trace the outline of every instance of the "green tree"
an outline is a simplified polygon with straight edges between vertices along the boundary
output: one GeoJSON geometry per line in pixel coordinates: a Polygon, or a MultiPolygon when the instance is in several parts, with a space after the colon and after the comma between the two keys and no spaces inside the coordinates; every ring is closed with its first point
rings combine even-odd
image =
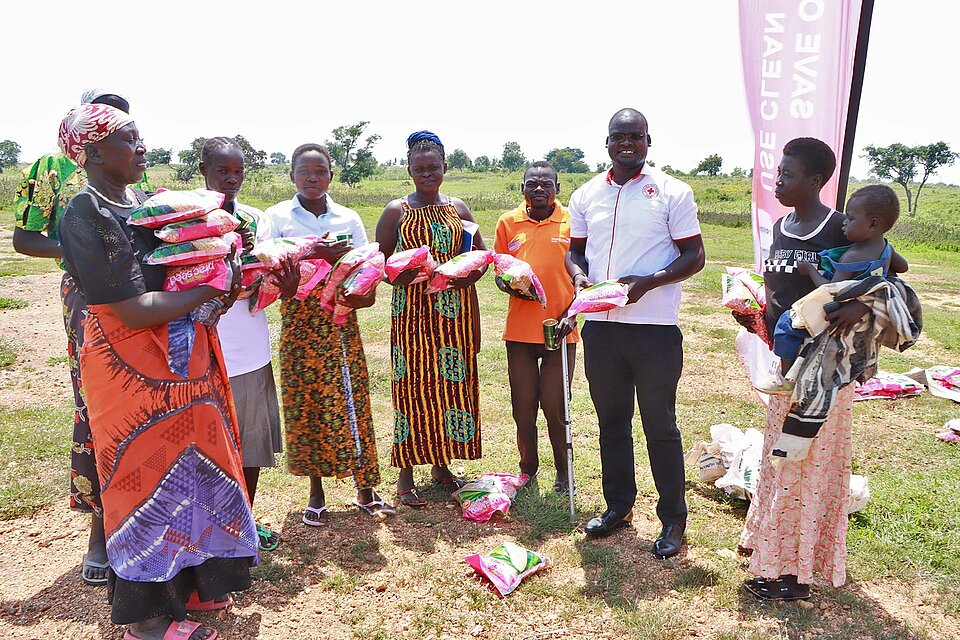
{"type": "Polygon", "coordinates": [[[560,149],[554,149],[547,153],[545,159],[553,165],[558,172],[571,173],[585,173],[589,172],[589,167],[583,160],[584,156],[584,152],[578,148],[567,147],[560,149]]]}
{"type": "Polygon", "coordinates": [[[456,169],[469,170],[473,168],[473,164],[467,153],[463,150],[458,148],[453,151],[447,158],[447,163],[451,169],[456,169]]]}
{"type": "Polygon", "coordinates": [[[603,162],[596,164],[596,169],[595,169],[597,173],[601,173],[608,170],[610,168],[608,164],[603,162]]]}
{"type": "Polygon", "coordinates": [[[894,143],[886,147],[876,147],[870,144],[864,148],[865,153],[862,157],[866,159],[870,165],[870,173],[880,180],[889,180],[902,186],[906,194],[908,206],[908,213],[912,214],[914,210],[913,203],[913,194],[910,189],[910,183],[916,176],[917,170],[916,166],[917,160],[913,148],[901,143],[894,143]]]}
{"type": "Polygon", "coordinates": [[[148,150],[145,157],[148,167],[153,167],[159,165],[169,165],[172,158],[172,149],[157,148],[148,150]]]}
{"type": "Polygon", "coordinates": [[[473,167],[474,171],[481,172],[487,172],[492,170],[493,164],[488,156],[482,155],[475,158],[473,162],[473,167]]]}
{"type": "Polygon", "coordinates": [[[508,171],[518,171],[526,167],[527,161],[520,147],[519,143],[511,141],[504,144],[502,155],[499,163],[501,168],[508,171]]]}
{"type": "Polygon", "coordinates": [[[267,151],[255,149],[244,136],[239,134],[233,137],[233,138],[242,149],[244,156],[245,171],[255,171],[265,167],[267,160],[267,151]]]}
{"type": "Polygon", "coordinates": [[[16,165],[19,160],[21,149],[19,144],[11,140],[0,141],[0,174],[7,167],[16,165]]]}
{"type": "Polygon", "coordinates": [[[745,170],[738,166],[733,169],[731,173],[731,177],[736,178],[743,178],[747,175],[745,170]]]}
{"type": "Polygon", "coordinates": [[[952,165],[960,155],[952,151],[944,140],[934,143],[914,147],[914,154],[922,172],[921,179],[917,187],[916,195],[914,199],[913,214],[917,212],[920,193],[930,176],[934,174],[940,167],[952,165]]]}
{"type": "Polygon", "coordinates": [[[280,164],[287,164],[287,159],[284,153],[278,152],[274,152],[270,154],[270,158],[271,164],[277,165],[280,164]]]}
{"type": "Polygon", "coordinates": [[[372,134],[365,139],[362,147],[359,141],[369,121],[361,121],[356,124],[337,127],[332,132],[333,141],[327,139],[325,143],[338,169],[341,181],[350,185],[357,185],[362,179],[371,175],[377,167],[377,162],[372,152],[372,147],[381,137],[377,134],[372,134]]]}
{"type": "Polygon", "coordinates": [[[701,173],[706,173],[707,175],[714,176],[718,175],[722,167],[722,158],[717,154],[712,154],[701,161],[693,171],[692,174],[697,175],[701,173]]]}

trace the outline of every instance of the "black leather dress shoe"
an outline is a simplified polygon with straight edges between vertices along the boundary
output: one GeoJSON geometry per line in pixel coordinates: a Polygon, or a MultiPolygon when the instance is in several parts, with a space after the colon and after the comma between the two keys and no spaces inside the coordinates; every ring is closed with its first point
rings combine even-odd
{"type": "Polygon", "coordinates": [[[599,537],[607,536],[620,527],[627,526],[631,523],[633,516],[632,509],[625,514],[621,514],[610,509],[608,509],[601,515],[590,520],[584,528],[585,532],[590,536],[599,537]]]}
{"type": "Polygon", "coordinates": [[[663,559],[671,557],[678,553],[682,544],[685,529],[685,525],[679,524],[672,524],[668,525],[664,525],[660,535],[654,543],[652,550],[653,555],[658,559],[663,559]]]}

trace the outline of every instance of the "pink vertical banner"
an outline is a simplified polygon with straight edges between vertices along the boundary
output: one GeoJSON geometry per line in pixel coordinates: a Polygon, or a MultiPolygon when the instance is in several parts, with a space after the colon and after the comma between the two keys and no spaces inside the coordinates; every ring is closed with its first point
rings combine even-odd
{"type": "MultiPolygon", "coordinates": [[[[756,268],[759,273],[771,243],[773,224],[789,212],[774,197],[777,169],[784,144],[795,137],[815,137],[827,143],[840,159],[848,113],[862,0],[739,0],[739,16],[742,60],[746,97],[755,139],[752,191],[752,217],[756,268]]],[[[838,170],[823,189],[823,202],[832,203],[837,198],[838,170]]]]}

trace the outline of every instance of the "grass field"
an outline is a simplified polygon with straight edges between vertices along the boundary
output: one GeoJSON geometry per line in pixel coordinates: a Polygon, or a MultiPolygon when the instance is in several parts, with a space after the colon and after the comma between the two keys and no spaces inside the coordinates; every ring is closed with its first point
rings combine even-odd
{"type": "MultiPolygon", "coordinates": [[[[426,492],[432,504],[423,512],[404,510],[391,523],[378,527],[349,513],[350,485],[328,481],[328,502],[335,510],[327,532],[303,531],[297,516],[307,496],[307,483],[279,468],[263,473],[256,512],[283,530],[285,544],[257,567],[255,587],[238,604],[265,601],[305,619],[327,620],[329,637],[506,638],[604,637],[617,638],[925,638],[958,637],[960,620],[960,450],[932,437],[946,420],[960,415],[958,405],[926,395],[915,399],[856,404],[854,472],[869,477],[872,499],[849,523],[849,585],[839,590],[820,586],[814,606],[758,604],[739,592],[745,562],[716,552],[735,548],[747,505],[695,481],[696,469],[688,468],[689,548],[681,557],[657,564],[646,551],[659,529],[653,511],[655,495],[637,418],[638,519],[635,529],[606,541],[590,541],[566,522],[565,501],[552,493],[550,471],[537,489],[520,494],[508,521],[481,526],[462,522],[437,489],[426,492]],[[465,549],[487,550],[506,537],[550,555],[555,567],[523,584],[508,600],[500,600],[469,577],[460,562],[465,549]]],[[[763,412],[746,383],[731,348],[736,326],[719,304],[719,275],[725,265],[748,265],[753,259],[748,221],[749,182],[729,179],[690,179],[703,214],[708,266],[685,284],[680,323],[685,335],[685,368],[678,399],[678,420],[687,445],[707,437],[712,423],[762,428],[763,412]]],[[[58,404],[14,409],[0,406],[0,519],[22,522],[65,499],[71,402],[66,394],[58,404]]],[[[897,243],[912,265],[909,278],[924,303],[925,333],[916,347],[902,354],[884,352],[880,367],[894,371],[935,364],[960,364],[960,257],[948,235],[897,243]]],[[[454,471],[468,475],[516,469],[516,451],[501,333],[507,300],[486,277],[479,286],[482,315],[480,366],[484,459],[454,465],[454,471]]],[[[386,497],[397,473],[389,467],[391,424],[388,296],[382,294],[375,307],[360,313],[386,497]]],[[[578,514],[582,522],[602,508],[596,422],[579,359],[572,408],[577,456],[578,514]]],[[[520,202],[519,176],[452,173],[443,190],[470,203],[484,234],[491,237],[498,214],[520,202]]],[[[409,182],[392,169],[391,174],[349,190],[337,184],[334,199],[359,211],[370,235],[384,203],[411,190],[409,182]]],[[[31,313],[6,287],[17,278],[56,270],[52,262],[16,258],[5,245],[0,250],[0,301],[0,314],[31,313]]],[[[957,233],[960,190],[934,186],[925,191],[917,221],[957,233]]],[[[278,175],[245,189],[243,201],[263,208],[290,196],[294,189],[278,175]]],[[[0,345],[0,370],[17,371],[17,337],[5,335],[0,345]]],[[[246,619],[216,623],[235,632],[229,637],[253,637],[246,619]]],[[[590,176],[562,176],[562,199],[590,176]]],[[[50,375],[65,375],[62,360],[49,359],[50,375]]],[[[549,460],[545,429],[541,430],[541,460],[549,460]]],[[[269,310],[273,335],[279,331],[276,308],[269,310]]],[[[167,178],[162,170],[150,175],[157,186],[167,178]]],[[[8,173],[0,175],[0,187],[7,194],[8,173]]],[[[5,219],[0,227],[8,238],[10,225],[5,219]]],[[[261,627],[261,637],[276,637],[261,627]]]]}

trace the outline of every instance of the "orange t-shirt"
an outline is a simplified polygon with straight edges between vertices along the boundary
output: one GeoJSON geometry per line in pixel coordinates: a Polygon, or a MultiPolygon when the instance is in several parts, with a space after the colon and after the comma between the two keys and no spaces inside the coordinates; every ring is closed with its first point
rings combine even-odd
{"type": "MultiPolygon", "coordinates": [[[[543,309],[537,302],[510,297],[503,339],[507,341],[543,344],[544,338],[542,322],[547,319],[558,319],[567,308],[574,297],[573,285],[565,267],[565,256],[570,244],[570,217],[566,209],[557,201],[554,211],[547,219],[539,222],[528,217],[525,203],[499,217],[496,230],[495,251],[511,255],[528,263],[541,282],[547,297],[547,308],[543,309]]],[[[568,343],[579,342],[578,332],[574,331],[565,339],[568,343]]]]}

